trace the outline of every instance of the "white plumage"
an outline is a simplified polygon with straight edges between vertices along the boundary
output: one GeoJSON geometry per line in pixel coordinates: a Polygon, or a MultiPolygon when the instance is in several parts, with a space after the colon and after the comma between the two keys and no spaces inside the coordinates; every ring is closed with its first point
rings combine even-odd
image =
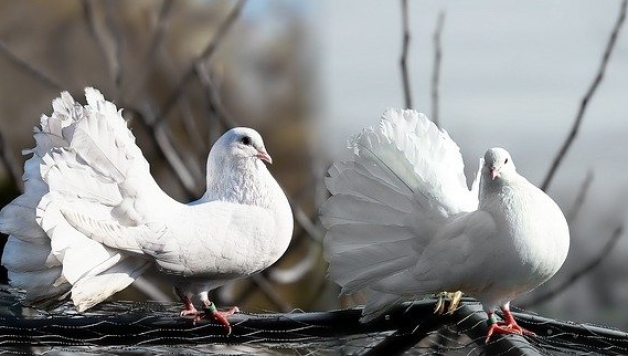
{"type": "Polygon", "coordinates": [[[224,134],[216,143],[209,154],[207,168],[207,190],[202,198],[189,204],[182,204],[172,199],[161,190],[150,174],[149,167],[119,111],[95,89],[86,88],[87,106],[81,106],[66,92],[53,101],[54,114],[41,117],[41,129],[35,129],[36,148],[25,152],[34,154],[25,164],[25,193],[0,211],[0,230],[10,236],[2,257],[2,264],[7,268],[12,286],[26,291],[24,303],[42,305],[64,299],[69,292],[78,310],[83,311],[126,287],[150,266],[157,265],[165,278],[171,281],[186,304],[186,313],[196,312],[189,299],[196,296],[208,304],[207,292],[229,281],[263,270],[278,260],[288,247],[293,227],[292,214],[285,195],[262,161],[271,161],[260,135],[250,128],[235,128],[224,134]]]}
{"type": "Polygon", "coordinates": [[[562,212],[552,199],[517,173],[509,153],[499,147],[488,150],[480,164],[480,171],[471,191],[467,186],[458,146],[423,115],[411,110],[387,110],[377,128],[368,128],[352,140],[353,155],[352,160],[334,163],[325,182],[332,196],[320,209],[321,219],[328,231],[325,240],[326,255],[329,261],[329,277],[342,287],[341,293],[348,294],[367,288],[372,292],[361,319],[366,322],[384,313],[397,303],[428,294],[458,290],[475,297],[484,304],[489,314],[499,305],[507,316],[507,324],[494,324],[491,332],[523,332],[509,317],[509,302],[516,297],[533,290],[555,274],[566,259],[569,243],[569,231],[562,212]]]}

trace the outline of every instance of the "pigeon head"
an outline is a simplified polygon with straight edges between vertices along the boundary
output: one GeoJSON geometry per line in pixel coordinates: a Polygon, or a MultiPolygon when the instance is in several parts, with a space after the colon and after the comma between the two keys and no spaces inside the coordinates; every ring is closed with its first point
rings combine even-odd
{"type": "Polygon", "coordinates": [[[482,175],[492,180],[505,177],[512,173],[516,172],[515,166],[509,153],[503,148],[496,147],[497,148],[488,149],[484,156],[484,164],[482,168],[482,175]]]}
{"type": "Polygon", "coordinates": [[[256,131],[250,128],[242,127],[237,127],[228,131],[222,136],[219,139],[211,151],[218,150],[221,156],[229,156],[238,159],[258,159],[272,164],[272,158],[267,152],[261,135],[256,131]]]}

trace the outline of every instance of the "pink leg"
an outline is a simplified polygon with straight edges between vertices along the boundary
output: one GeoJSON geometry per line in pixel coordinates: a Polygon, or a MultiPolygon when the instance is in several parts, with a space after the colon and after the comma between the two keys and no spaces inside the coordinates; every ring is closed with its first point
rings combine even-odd
{"type": "Polygon", "coordinates": [[[215,306],[211,301],[207,300],[203,300],[204,307],[205,313],[199,313],[195,316],[194,323],[198,322],[200,320],[205,316],[209,316],[217,322],[225,327],[227,335],[231,335],[232,329],[227,317],[239,312],[239,307],[235,306],[226,311],[218,311],[215,306]]]}
{"type": "Polygon", "coordinates": [[[184,304],[184,309],[180,312],[180,316],[194,315],[198,315],[199,313],[192,303],[189,297],[183,295],[182,300],[184,304]]]}
{"type": "Polygon", "coordinates": [[[494,314],[492,312],[488,313],[490,325],[487,335],[486,340],[487,344],[489,340],[494,333],[501,334],[510,334],[527,335],[532,336],[536,334],[519,326],[509,310],[509,303],[507,303],[501,307],[503,313],[506,320],[502,322],[498,322],[495,318],[494,314]]]}
{"type": "Polygon", "coordinates": [[[186,293],[182,293],[179,289],[175,287],[176,294],[180,297],[184,304],[184,309],[181,311],[180,316],[194,315],[193,323],[195,324],[203,318],[209,316],[216,321],[225,327],[228,335],[231,334],[232,329],[227,317],[239,312],[238,307],[233,307],[226,311],[218,311],[212,302],[207,297],[207,293],[201,293],[200,295],[204,311],[200,312],[195,308],[191,301],[191,295],[186,293]]]}
{"type": "Polygon", "coordinates": [[[177,294],[184,304],[184,309],[180,312],[180,316],[195,315],[199,313],[192,303],[190,295],[182,292],[178,289],[180,288],[175,287],[174,290],[176,294],[177,294]]]}

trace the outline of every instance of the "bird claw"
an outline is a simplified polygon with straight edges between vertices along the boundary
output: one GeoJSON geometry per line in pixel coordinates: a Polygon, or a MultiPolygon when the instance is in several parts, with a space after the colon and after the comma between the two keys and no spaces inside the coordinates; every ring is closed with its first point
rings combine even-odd
{"type": "Polygon", "coordinates": [[[516,323],[495,322],[490,325],[485,341],[487,344],[493,334],[513,334],[531,336],[537,335],[533,332],[523,328],[516,323]]]}
{"type": "Polygon", "coordinates": [[[235,306],[226,311],[217,311],[213,304],[209,304],[205,306],[205,312],[197,312],[194,318],[193,323],[195,325],[201,320],[206,317],[211,317],[215,321],[220,324],[224,326],[226,330],[226,335],[228,336],[232,333],[232,328],[227,318],[227,317],[240,312],[239,307],[235,306]]]}
{"type": "Polygon", "coordinates": [[[457,291],[453,293],[445,292],[438,293],[436,297],[438,298],[437,303],[435,307],[434,314],[453,314],[458,307],[460,302],[463,295],[461,291],[457,291]],[[445,299],[450,299],[449,306],[445,312],[445,299]]]}
{"type": "Polygon", "coordinates": [[[199,314],[199,313],[195,307],[193,305],[191,308],[187,307],[180,312],[180,315],[181,317],[186,316],[193,315],[195,316],[199,314]]]}

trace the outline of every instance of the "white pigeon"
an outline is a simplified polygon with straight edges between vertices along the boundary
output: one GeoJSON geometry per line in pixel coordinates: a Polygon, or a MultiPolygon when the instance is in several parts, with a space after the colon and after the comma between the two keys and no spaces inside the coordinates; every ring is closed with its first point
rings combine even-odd
{"type": "Polygon", "coordinates": [[[341,293],[348,294],[364,289],[372,292],[363,312],[362,321],[366,322],[384,313],[395,304],[424,295],[448,291],[460,291],[476,298],[485,306],[491,326],[487,338],[494,332],[522,334],[528,332],[517,325],[508,308],[511,300],[540,286],[557,272],[565,260],[569,247],[569,231],[563,213],[552,199],[517,173],[512,159],[507,151],[501,148],[490,148],[480,162],[479,177],[469,191],[463,171],[463,162],[458,148],[445,131],[440,130],[424,115],[412,110],[388,110],[383,115],[379,127],[366,129],[351,141],[352,160],[334,163],[325,182],[332,196],[320,209],[321,219],[327,230],[325,246],[330,278],[342,287],[341,293]],[[501,307],[506,319],[499,323],[493,315],[494,307],[501,307]]]}
{"type": "Polygon", "coordinates": [[[24,304],[43,306],[62,300],[69,294],[78,311],[84,311],[126,287],[149,267],[156,266],[166,280],[171,282],[185,305],[182,315],[192,314],[201,317],[192,303],[192,298],[199,297],[206,311],[231,330],[225,316],[233,312],[218,312],[208,298],[209,291],[231,280],[245,277],[268,267],[280,258],[289,245],[293,229],[292,213],[286,196],[264,164],[271,161],[260,135],[251,128],[235,128],[228,131],[216,142],[209,154],[207,165],[207,191],[199,200],[186,204],[175,201],[161,190],[149,172],[149,167],[119,110],[94,88],[85,88],[87,106],[80,105],[66,92],[53,101],[54,114],[41,117],[41,129],[35,128],[36,147],[24,152],[34,154],[25,164],[25,192],[0,211],[0,231],[10,235],[2,256],[2,264],[7,268],[11,286],[25,291],[24,304]]]}

